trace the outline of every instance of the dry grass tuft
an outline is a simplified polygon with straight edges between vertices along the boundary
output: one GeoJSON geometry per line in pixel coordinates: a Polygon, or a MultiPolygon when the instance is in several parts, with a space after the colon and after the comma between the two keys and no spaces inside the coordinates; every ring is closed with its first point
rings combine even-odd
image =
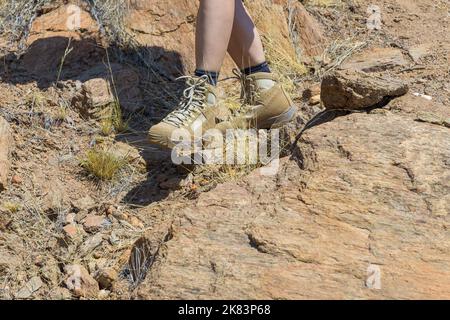
{"type": "Polygon", "coordinates": [[[99,24],[104,34],[109,37],[109,42],[127,47],[132,42],[132,38],[128,33],[124,25],[124,18],[130,8],[130,1],[124,0],[89,0],[85,1],[90,5],[91,10],[91,14],[99,24]]]}
{"type": "Polygon", "coordinates": [[[289,52],[281,47],[280,47],[278,42],[271,35],[267,34],[263,34],[261,37],[263,42],[267,59],[270,63],[271,68],[272,68],[278,73],[282,75],[294,78],[297,76],[305,74],[307,71],[306,67],[300,62],[297,56],[294,52],[289,52]]]}
{"type": "Polygon", "coordinates": [[[315,75],[320,79],[326,74],[334,70],[340,66],[344,61],[367,46],[368,42],[355,41],[352,39],[345,39],[343,40],[337,40],[332,42],[326,49],[322,55],[321,60],[327,62],[325,66],[317,70],[315,75]]]}
{"type": "Polygon", "coordinates": [[[249,173],[262,165],[257,156],[251,149],[257,145],[257,133],[252,131],[246,132],[236,130],[233,134],[233,140],[225,140],[225,141],[220,151],[223,156],[223,162],[218,164],[213,164],[207,165],[202,168],[202,174],[215,184],[231,180],[235,180],[249,173]],[[227,164],[227,159],[234,159],[228,163],[227,164]]]}
{"type": "Polygon", "coordinates": [[[103,107],[96,113],[96,117],[99,121],[101,135],[108,136],[114,133],[125,133],[128,129],[128,122],[123,120],[122,110],[121,109],[120,102],[116,99],[115,101],[103,107]]]}
{"type": "Polygon", "coordinates": [[[337,7],[343,5],[343,1],[341,0],[306,0],[304,1],[303,1],[305,5],[311,6],[322,7],[337,7]]]}
{"type": "Polygon", "coordinates": [[[114,131],[114,127],[111,120],[109,119],[102,119],[100,123],[100,133],[104,136],[110,136],[114,131]]]}
{"type": "Polygon", "coordinates": [[[16,0],[12,1],[0,1],[0,33],[6,36],[10,43],[18,42],[19,51],[25,49],[25,40],[28,34],[30,27],[38,12],[44,5],[51,2],[51,0],[36,0],[32,1],[24,0],[16,0]]]}
{"type": "Polygon", "coordinates": [[[119,96],[115,82],[110,60],[108,49],[105,49],[106,53],[107,63],[110,79],[112,86],[113,92],[115,99],[114,103],[111,106],[111,116],[109,120],[108,120],[113,128],[119,133],[125,132],[128,128],[128,123],[123,120],[123,115],[122,110],[119,99],[119,96]]]}
{"type": "Polygon", "coordinates": [[[120,170],[124,168],[127,163],[126,159],[119,157],[113,153],[109,151],[98,148],[94,148],[89,150],[86,154],[85,158],[81,163],[82,167],[91,175],[101,180],[111,180],[116,177],[120,170]]]}
{"type": "Polygon", "coordinates": [[[5,211],[13,214],[16,213],[21,210],[21,206],[19,203],[9,202],[7,201],[2,204],[2,209],[5,211]]]}
{"type": "Polygon", "coordinates": [[[230,181],[238,180],[255,170],[264,167],[280,156],[289,144],[283,140],[281,135],[276,141],[272,140],[271,131],[242,130],[236,129],[232,131],[233,139],[224,139],[222,146],[211,143],[205,150],[212,152],[210,159],[217,159],[217,162],[212,161],[199,166],[195,166],[191,173],[193,178],[193,185],[200,191],[206,191],[218,184],[230,181]],[[267,148],[267,152],[260,155],[258,150],[261,144],[266,144],[267,148]],[[278,149],[272,149],[272,143],[279,143],[278,149]]]}
{"type": "Polygon", "coordinates": [[[267,60],[270,61],[270,68],[278,75],[279,81],[290,95],[295,99],[299,93],[298,92],[296,83],[307,71],[306,67],[298,59],[296,54],[286,52],[286,51],[276,45],[276,41],[266,35],[262,35],[262,39],[264,44],[267,60]]]}

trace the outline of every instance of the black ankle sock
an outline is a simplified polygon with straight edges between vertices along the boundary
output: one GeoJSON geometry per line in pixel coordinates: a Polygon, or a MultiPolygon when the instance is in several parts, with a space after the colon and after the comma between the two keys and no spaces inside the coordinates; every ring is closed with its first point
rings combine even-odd
{"type": "Polygon", "coordinates": [[[247,75],[248,75],[259,72],[262,72],[271,73],[270,69],[267,62],[266,61],[254,66],[248,67],[240,71],[244,74],[247,75]]]}
{"type": "Polygon", "coordinates": [[[196,69],[195,72],[195,76],[202,77],[200,76],[207,75],[208,77],[208,81],[211,85],[216,86],[218,81],[219,73],[220,72],[208,71],[203,70],[199,69],[196,69]]]}

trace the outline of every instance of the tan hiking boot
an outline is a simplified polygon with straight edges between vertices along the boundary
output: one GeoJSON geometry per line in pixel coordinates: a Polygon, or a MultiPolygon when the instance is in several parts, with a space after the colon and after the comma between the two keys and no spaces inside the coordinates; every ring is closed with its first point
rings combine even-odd
{"type": "Polygon", "coordinates": [[[242,86],[242,91],[241,98],[243,99],[244,105],[238,116],[228,124],[224,123],[218,125],[220,129],[229,126],[236,128],[248,128],[267,129],[279,127],[285,124],[293,119],[297,110],[289,96],[273,75],[274,74],[263,72],[247,75],[240,75],[242,86]]]}
{"type": "Polygon", "coordinates": [[[213,128],[216,124],[216,116],[217,94],[214,87],[208,83],[207,76],[198,77],[194,76],[186,76],[186,88],[183,93],[181,100],[177,108],[169,114],[159,123],[151,127],[149,131],[149,137],[150,143],[158,145],[165,148],[174,148],[179,142],[178,132],[183,130],[178,131],[177,129],[184,129],[186,133],[190,134],[191,138],[201,140],[202,136],[208,129],[213,128]]]}

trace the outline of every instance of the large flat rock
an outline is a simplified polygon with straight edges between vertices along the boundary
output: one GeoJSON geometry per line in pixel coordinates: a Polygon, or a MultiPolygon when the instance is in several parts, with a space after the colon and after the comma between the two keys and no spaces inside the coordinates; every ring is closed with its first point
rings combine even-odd
{"type": "MultiPolygon", "coordinates": [[[[416,115],[422,107],[419,100],[414,110],[404,103],[414,103],[409,96],[396,101],[391,110],[352,114],[312,128],[304,134],[297,147],[302,159],[300,167],[295,160],[283,159],[277,176],[260,176],[257,170],[240,183],[226,183],[201,196],[196,202],[175,211],[168,205],[164,210],[167,215],[173,214],[169,237],[165,236],[146,278],[137,291],[138,297],[148,299],[205,299],[209,298],[270,299],[375,299],[450,298],[450,252],[449,215],[450,210],[449,185],[450,131],[445,126],[416,121],[416,115]]],[[[448,111],[437,106],[443,117],[448,116],[448,111]]]]}
{"type": "Polygon", "coordinates": [[[386,77],[374,76],[363,72],[352,70],[342,70],[328,74],[323,78],[321,86],[321,99],[324,105],[328,109],[361,109],[375,106],[385,104],[392,98],[402,96],[408,92],[408,86],[402,82],[391,78],[386,77]]]}
{"type": "Polygon", "coordinates": [[[346,69],[350,69],[367,72],[374,72],[383,71],[397,67],[402,66],[406,66],[408,62],[403,55],[402,50],[395,48],[372,48],[364,50],[364,51],[353,56],[344,63],[340,68],[346,69]]]}

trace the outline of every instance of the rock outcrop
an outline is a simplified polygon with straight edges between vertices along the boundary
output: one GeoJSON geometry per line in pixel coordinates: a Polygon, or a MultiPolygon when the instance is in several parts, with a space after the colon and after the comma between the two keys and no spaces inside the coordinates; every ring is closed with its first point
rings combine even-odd
{"type": "Polygon", "coordinates": [[[284,5],[286,11],[290,21],[291,36],[296,48],[301,51],[300,54],[303,59],[318,56],[322,54],[326,46],[327,40],[324,34],[323,28],[309,12],[305,8],[299,1],[283,0],[278,0],[275,2],[279,2],[284,5]]]}
{"type": "Polygon", "coordinates": [[[97,118],[100,109],[100,112],[112,104],[119,102],[122,109],[128,112],[135,112],[142,107],[142,93],[138,86],[140,81],[139,73],[131,67],[127,67],[117,63],[112,63],[107,67],[103,64],[99,64],[79,75],[79,79],[82,83],[81,88],[73,98],[72,104],[79,110],[84,117],[89,118],[97,118]]]}
{"type": "Polygon", "coordinates": [[[131,1],[129,11],[125,18],[125,25],[127,30],[142,47],[150,50],[151,54],[149,63],[157,66],[163,72],[168,75],[177,76],[185,72],[190,72],[195,69],[192,57],[193,50],[195,46],[194,27],[195,17],[197,13],[198,5],[197,1],[183,0],[174,0],[170,1],[160,0],[144,1],[131,1]]]}
{"type": "Polygon", "coordinates": [[[33,22],[26,43],[28,47],[21,62],[22,66],[29,72],[39,77],[40,81],[46,79],[54,81],[57,77],[60,65],[64,60],[64,68],[62,71],[67,72],[69,76],[76,76],[81,72],[90,68],[91,64],[101,60],[104,52],[100,45],[104,43],[101,38],[98,24],[92,17],[85,6],[78,7],[73,4],[68,4],[57,7],[37,17],[33,22]]]}
{"type": "Polygon", "coordinates": [[[406,66],[407,62],[400,49],[392,48],[370,48],[372,49],[367,49],[360,53],[355,55],[346,61],[342,66],[342,68],[347,69],[352,69],[367,72],[372,72],[383,71],[394,68],[400,66],[406,66]]]}
{"type": "Polygon", "coordinates": [[[386,104],[390,99],[404,95],[408,92],[408,86],[400,81],[384,77],[377,76],[373,76],[367,73],[350,70],[343,70],[326,75],[322,81],[320,93],[324,106],[328,109],[361,109],[376,106],[380,104],[386,104]]]}
{"type": "MultiPolygon", "coordinates": [[[[422,105],[420,100],[409,95],[396,100],[385,109],[379,109],[370,113],[355,113],[312,128],[304,134],[292,159],[284,158],[276,176],[262,176],[256,171],[240,183],[226,183],[207,193],[201,194],[196,202],[176,210],[163,206],[165,215],[172,216],[171,237],[161,246],[147,277],[138,290],[138,297],[148,299],[246,298],[251,299],[421,299],[450,298],[450,240],[448,215],[450,208],[448,177],[450,152],[450,133],[447,127],[416,121],[417,114],[432,107],[422,105]]],[[[433,112],[444,118],[449,117],[449,110],[442,106],[434,106],[433,112]]]]}

